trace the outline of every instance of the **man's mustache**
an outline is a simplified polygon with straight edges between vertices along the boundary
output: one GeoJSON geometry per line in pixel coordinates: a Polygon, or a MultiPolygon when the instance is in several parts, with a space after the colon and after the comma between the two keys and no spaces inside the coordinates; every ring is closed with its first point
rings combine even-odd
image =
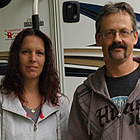
{"type": "Polygon", "coordinates": [[[126,50],[127,50],[127,46],[125,44],[117,43],[115,43],[115,42],[111,44],[108,49],[109,52],[114,49],[117,48],[122,48],[126,50]]]}

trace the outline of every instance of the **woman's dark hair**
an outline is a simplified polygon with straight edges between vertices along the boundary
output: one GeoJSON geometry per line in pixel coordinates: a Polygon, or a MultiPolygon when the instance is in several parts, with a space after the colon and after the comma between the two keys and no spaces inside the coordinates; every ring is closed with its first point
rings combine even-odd
{"type": "Polygon", "coordinates": [[[20,32],[15,38],[10,48],[10,54],[8,59],[8,63],[5,75],[1,82],[0,89],[3,91],[1,92],[9,95],[14,94],[14,96],[19,98],[23,103],[25,100],[23,96],[24,86],[23,76],[20,69],[19,64],[20,66],[19,57],[19,52],[21,48],[24,38],[30,35],[34,35],[39,37],[43,40],[45,48],[45,61],[44,66],[42,72],[40,76],[39,85],[39,89],[40,93],[43,98],[43,103],[45,103],[47,101],[53,105],[58,105],[58,93],[60,93],[60,89],[59,84],[60,84],[57,72],[55,68],[54,60],[54,56],[52,50],[52,44],[50,39],[49,38],[49,37],[39,30],[36,30],[29,28],[20,32]]]}

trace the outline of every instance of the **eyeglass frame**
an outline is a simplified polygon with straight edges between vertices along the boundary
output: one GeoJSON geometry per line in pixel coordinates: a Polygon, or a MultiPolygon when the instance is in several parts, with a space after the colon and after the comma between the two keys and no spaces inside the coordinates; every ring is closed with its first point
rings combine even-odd
{"type": "Polygon", "coordinates": [[[120,37],[122,38],[123,36],[123,38],[131,36],[132,33],[136,32],[136,30],[122,29],[124,30],[115,31],[117,30],[109,30],[99,33],[98,34],[98,35],[102,35],[102,37],[106,39],[110,39],[116,36],[117,31],[118,32],[120,37]],[[112,33],[110,37],[106,37],[105,33],[110,33],[108,32],[112,33]],[[129,32],[128,33],[128,34],[125,35],[127,36],[121,34],[125,31],[129,32]]]}

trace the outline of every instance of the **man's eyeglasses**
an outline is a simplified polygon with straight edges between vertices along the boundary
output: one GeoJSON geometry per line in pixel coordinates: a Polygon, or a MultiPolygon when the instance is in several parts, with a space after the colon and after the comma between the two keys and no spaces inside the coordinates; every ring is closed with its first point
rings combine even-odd
{"type": "Polygon", "coordinates": [[[123,38],[128,37],[131,35],[131,34],[135,32],[135,30],[122,30],[118,31],[112,30],[107,30],[107,31],[100,33],[98,33],[98,35],[102,35],[103,37],[104,38],[111,39],[115,37],[117,32],[119,33],[120,37],[125,37],[123,38]]]}

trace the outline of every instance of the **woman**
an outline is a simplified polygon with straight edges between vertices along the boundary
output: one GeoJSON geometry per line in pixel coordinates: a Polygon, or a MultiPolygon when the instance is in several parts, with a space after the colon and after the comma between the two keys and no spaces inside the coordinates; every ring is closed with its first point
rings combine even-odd
{"type": "Polygon", "coordinates": [[[1,138],[3,140],[49,140],[53,140],[62,139],[66,140],[67,129],[68,113],[69,115],[67,100],[60,92],[58,76],[56,70],[54,66],[54,57],[52,51],[52,46],[51,41],[45,34],[38,30],[29,29],[25,29],[18,34],[12,44],[10,50],[10,55],[8,60],[8,64],[5,76],[2,80],[1,86],[0,87],[1,91],[0,98],[0,106],[1,127],[2,131],[1,138]]]}

